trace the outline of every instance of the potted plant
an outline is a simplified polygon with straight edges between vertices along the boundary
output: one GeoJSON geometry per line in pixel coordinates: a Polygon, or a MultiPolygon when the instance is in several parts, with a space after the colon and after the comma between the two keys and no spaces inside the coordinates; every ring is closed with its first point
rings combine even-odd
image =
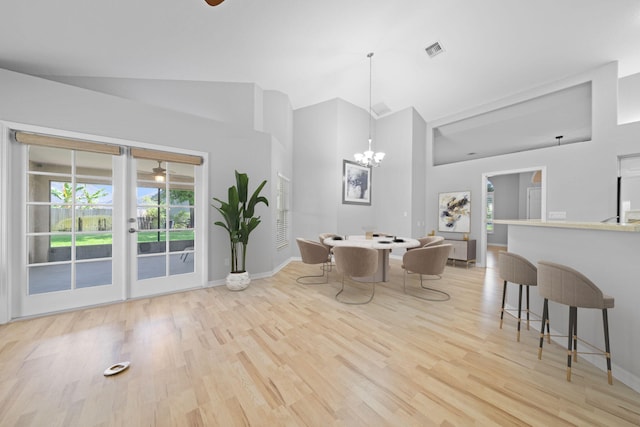
{"type": "Polygon", "coordinates": [[[231,256],[231,271],[227,278],[227,287],[232,290],[241,290],[246,288],[250,281],[246,266],[246,252],[250,234],[261,222],[260,216],[254,216],[256,204],[263,203],[268,206],[267,198],[259,195],[267,181],[262,182],[249,198],[248,185],[249,179],[247,174],[235,171],[236,185],[228,188],[228,201],[226,202],[214,197],[213,200],[220,205],[212,205],[221,215],[225,222],[217,221],[213,223],[227,230],[229,236],[231,256]]]}

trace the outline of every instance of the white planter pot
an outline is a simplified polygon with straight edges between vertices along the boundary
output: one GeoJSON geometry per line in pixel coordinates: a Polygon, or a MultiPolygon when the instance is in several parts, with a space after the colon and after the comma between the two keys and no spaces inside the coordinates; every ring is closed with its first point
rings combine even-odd
{"type": "Polygon", "coordinates": [[[244,272],[240,273],[230,273],[226,278],[226,284],[229,290],[234,291],[238,291],[243,290],[247,288],[250,282],[250,278],[248,272],[244,272]]]}

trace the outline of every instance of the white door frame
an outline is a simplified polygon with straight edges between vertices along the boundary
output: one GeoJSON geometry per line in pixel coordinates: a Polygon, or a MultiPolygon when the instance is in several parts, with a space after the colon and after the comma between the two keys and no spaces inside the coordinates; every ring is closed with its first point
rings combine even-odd
{"type": "MultiPolygon", "coordinates": [[[[191,289],[195,287],[205,287],[208,282],[207,278],[208,272],[206,268],[207,264],[202,255],[202,247],[207,247],[206,223],[208,223],[207,208],[208,181],[205,166],[208,162],[204,161],[203,165],[195,167],[195,174],[194,178],[196,207],[194,230],[195,228],[194,242],[196,246],[194,254],[196,255],[194,273],[188,273],[200,278],[200,282],[195,286],[190,282],[184,282],[184,275],[144,279],[147,283],[155,280],[154,287],[150,289],[145,287],[142,281],[137,278],[137,251],[137,233],[126,233],[127,237],[125,243],[126,247],[124,251],[128,254],[129,266],[129,276],[125,283],[127,283],[126,298],[137,298],[191,289]]],[[[128,193],[127,208],[126,217],[132,219],[137,206],[135,190],[137,185],[136,159],[130,159],[127,190],[135,194],[128,193]]],[[[133,228],[138,230],[138,225],[127,222],[125,229],[133,228]]],[[[152,149],[167,151],[167,147],[156,147],[152,149]]],[[[196,154],[206,157],[206,152],[196,154]]]]}
{"type": "Polygon", "coordinates": [[[486,218],[487,188],[489,178],[502,175],[507,175],[524,173],[529,172],[541,171],[541,216],[542,220],[546,220],[546,202],[547,198],[546,187],[546,175],[547,173],[546,166],[541,166],[537,167],[533,167],[482,173],[481,179],[481,207],[482,211],[480,240],[479,261],[479,266],[486,267],[487,238],[486,223],[486,218]]]}
{"type": "MultiPolygon", "coordinates": [[[[124,146],[145,148],[201,156],[205,160],[199,168],[200,184],[196,190],[196,196],[202,207],[196,218],[197,223],[196,232],[201,243],[196,253],[196,263],[201,279],[194,287],[205,287],[208,282],[208,238],[207,234],[208,212],[207,206],[208,194],[208,153],[181,149],[115,138],[94,135],[5,121],[0,121],[0,232],[4,238],[0,240],[0,299],[0,324],[8,322],[14,318],[21,317],[28,314],[22,313],[16,301],[15,289],[17,282],[21,287],[26,279],[26,273],[23,268],[26,263],[26,254],[21,250],[8,251],[11,243],[24,238],[23,231],[27,229],[26,218],[13,218],[11,213],[15,211],[15,205],[9,205],[10,193],[17,190],[12,190],[17,184],[21,189],[26,187],[26,178],[22,167],[11,167],[10,131],[16,130],[124,146]],[[9,182],[14,183],[10,189],[9,182]]],[[[127,271],[114,271],[113,278],[115,284],[117,279],[122,285],[120,300],[130,299],[130,285],[127,271]]],[[[130,259],[128,247],[129,239],[125,238],[116,248],[114,244],[113,253],[119,252],[130,259]]],[[[114,182],[128,182],[128,178],[121,168],[117,168],[119,175],[114,177],[114,182]]],[[[122,217],[113,220],[126,224],[127,209],[123,209],[122,217]]],[[[128,202],[127,194],[122,194],[120,202],[128,202]]],[[[122,160],[115,163],[126,163],[122,160]]],[[[20,249],[25,245],[19,244],[20,249]]],[[[58,310],[53,307],[52,312],[58,310]]]]}
{"type": "Polygon", "coordinates": [[[8,130],[1,121],[0,124],[0,236],[4,236],[0,241],[0,324],[7,323],[10,319],[10,307],[11,295],[8,257],[9,252],[8,247],[9,218],[8,217],[8,187],[10,170],[8,156],[8,130]]]}

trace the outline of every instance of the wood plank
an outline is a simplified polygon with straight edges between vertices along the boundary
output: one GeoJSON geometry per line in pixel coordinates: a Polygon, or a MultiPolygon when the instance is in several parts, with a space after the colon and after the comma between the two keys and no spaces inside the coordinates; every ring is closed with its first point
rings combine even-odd
{"type": "Polygon", "coordinates": [[[616,380],[610,387],[603,371],[582,360],[574,365],[572,382],[565,381],[565,350],[556,344],[546,345],[543,360],[537,360],[538,326],[522,331],[521,342],[515,342],[515,321],[506,321],[499,330],[499,310],[502,285],[493,266],[484,269],[447,266],[443,278],[428,284],[451,294],[449,302],[427,302],[402,293],[402,272],[398,260],[391,260],[390,281],[378,286],[373,302],[362,306],[346,306],[333,299],[340,286],[340,275],[332,271],[328,284],[311,287],[295,284],[295,277],[313,272],[314,267],[294,261],[272,278],[256,280],[243,292],[229,292],[224,286],[125,302],[0,325],[0,424],[29,426],[204,425],[356,426],[361,425],[610,425],[623,426],[640,425],[640,394],[616,380]],[[101,374],[108,365],[123,360],[131,360],[130,369],[109,379],[101,374]]]}

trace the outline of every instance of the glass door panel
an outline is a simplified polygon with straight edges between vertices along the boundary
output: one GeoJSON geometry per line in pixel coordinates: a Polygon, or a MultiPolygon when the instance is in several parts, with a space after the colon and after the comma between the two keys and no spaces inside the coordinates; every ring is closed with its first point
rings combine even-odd
{"type": "Polygon", "coordinates": [[[133,295],[147,295],[153,289],[175,290],[181,288],[183,283],[192,285],[196,273],[195,216],[196,209],[195,190],[195,177],[198,166],[145,159],[134,159],[136,180],[135,197],[135,216],[129,220],[137,226],[135,242],[136,265],[133,289],[133,295]]]}
{"type": "Polygon", "coordinates": [[[111,257],[113,237],[111,231],[113,211],[112,155],[91,153],[32,145],[28,147],[28,190],[27,205],[28,225],[27,240],[28,262],[28,295],[96,286],[111,285],[112,269],[111,257]]]}

